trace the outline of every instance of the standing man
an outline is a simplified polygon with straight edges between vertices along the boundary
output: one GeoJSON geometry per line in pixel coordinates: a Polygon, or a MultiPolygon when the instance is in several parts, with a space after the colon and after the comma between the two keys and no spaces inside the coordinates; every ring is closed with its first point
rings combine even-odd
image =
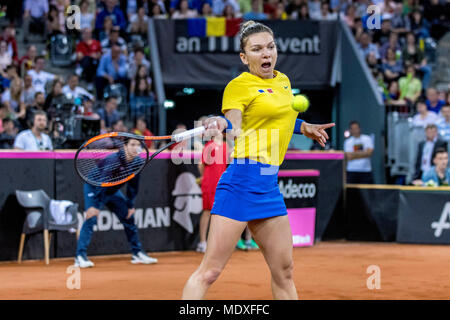
{"type": "Polygon", "coordinates": [[[438,148],[442,148],[447,151],[447,143],[439,139],[438,134],[437,126],[434,124],[428,124],[425,129],[426,140],[419,143],[418,148],[417,159],[416,157],[415,173],[412,184],[417,185],[422,185],[422,179],[421,181],[422,174],[430,169],[432,165],[432,160],[438,148]]]}
{"type": "MultiPolygon", "coordinates": [[[[152,264],[157,263],[157,259],[149,257],[142,249],[133,215],[135,213],[134,202],[138,192],[139,184],[139,175],[127,182],[127,189],[126,196],[119,190],[124,184],[111,187],[99,187],[93,186],[87,183],[84,184],[84,202],[86,210],[86,219],[83,223],[77,245],[75,260],[75,266],[82,268],[93,267],[94,263],[87,258],[87,249],[90,243],[94,227],[97,223],[97,217],[101,209],[105,206],[115,214],[123,225],[132,253],[131,264],[152,264]]],[[[126,139],[118,152],[112,154],[99,163],[97,167],[92,170],[91,174],[104,176],[108,175],[108,168],[115,167],[111,163],[121,162],[123,167],[134,166],[141,166],[140,162],[145,161],[139,155],[142,148],[141,141],[134,139],[126,139]]]]}
{"type": "Polygon", "coordinates": [[[347,183],[373,184],[373,178],[370,158],[372,155],[374,149],[372,139],[367,135],[361,134],[360,124],[356,121],[351,121],[349,127],[351,136],[344,141],[344,150],[347,161],[347,183]]]}
{"type": "Polygon", "coordinates": [[[17,135],[14,144],[14,148],[19,150],[38,151],[49,150],[53,150],[52,142],[49,136],[45,133],[44,133],[47,127],[47,116],[45,112],[41,110],[36,110],[32,116],[32,128],[28,130],[24,130],[17,135]]]}

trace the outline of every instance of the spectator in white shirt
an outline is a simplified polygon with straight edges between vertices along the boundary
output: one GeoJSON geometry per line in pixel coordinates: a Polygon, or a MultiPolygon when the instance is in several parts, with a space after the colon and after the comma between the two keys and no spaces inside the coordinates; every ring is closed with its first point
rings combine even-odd
{"type": "Polygon", "coordinates": [[[52,142],[49,136],[46,134],[44,132],[47,126],[47,114],[43,111],[35,111],[33,118],[33,124],[31,129],[20,132],[16,137],[14,143],[14,148],[21,150],[36,151],[51,150],[53,149],[52,142]]]}
{"type": "Polygon", "coordinates": [[[337,19],[337,15],[336,13],[331,11],[330,8],[329,3],[325,1],[324,0],[321,4],[320,11],[313,16],[310,17],[314,20],[335,20],[337,19]]]}
{"type": "Polygon", "coordinates": [[[172,18],[173,19],[181,19],[196,18],[198,14],[197,10],[193,10],[189,9],[189,5],[188,0],[180,0],[178,6],[177,10],[173,13],[172,18]]]}
{"type": "Polygon", "coordinates": [[[32,82],[36,92],[42,92],[45,94],[45,90],[47,82],[52,81],[55,79],[55,75],[42,70],[45,68],[45,57],[43,56],[39,56],[35,58],[35,68],[31,70],[29,70],[27,74],[29,74],[32,78],[32,82]]]}
{"type": "Polygon", "coordinates": [[[423,100],[419,100],[416,104],[416,107],[417,113],[413,118],[412,122],[413,126],[423,127],[424,128],[429,124],[436,124],[438,123],[440,119],[438,115],[434,112],[428,110],[426,104],[423,100]]]}
{"type": "Polygon", "coordinates": [[[79,77],[75,74],[71,74],[73,75],[69,75],[67,82],[67,83],[69,83],[62,88],[62,92],[66,97],[67,99],[71,100],[85,96],[92,100],[95,97],[91,94],[85,89],[79,86],[78,87],[79,81],[79,77]]]}
{"type": "Polygon", "coordinates": [[[374,149],[372,138],[367,135],[361,134],[360,124],[356,121],[351,121],[349,128],[351,136],[344,141],[344,150],[347,161],[347,183],[373,184],[373,179],[371,161],[370,159],[374,149]]]}

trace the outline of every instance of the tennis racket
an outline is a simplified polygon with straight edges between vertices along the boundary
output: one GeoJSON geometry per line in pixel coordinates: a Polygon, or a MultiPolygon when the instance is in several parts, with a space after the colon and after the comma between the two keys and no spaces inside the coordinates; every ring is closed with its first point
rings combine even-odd
{"type": "Polygon", "coordinates": [[[77,150],[74,163],[76,172],[84,181],[93,186],[108,187],[116,186],[124,183],[132,179],[143,170],[146,165],[160,153],[175,144],[180,142],[202,134],[206,131],[206,127],[202,126],[197,128],[172,135],[166,136],[143,136],[120,132],[115,132],[99,135],[92,138],[87,141],[77,150]],[[156,140],[171,140],[169,143],[159,149],[151,155],[145,143],[147,141],[154,141],[156,140]]]}

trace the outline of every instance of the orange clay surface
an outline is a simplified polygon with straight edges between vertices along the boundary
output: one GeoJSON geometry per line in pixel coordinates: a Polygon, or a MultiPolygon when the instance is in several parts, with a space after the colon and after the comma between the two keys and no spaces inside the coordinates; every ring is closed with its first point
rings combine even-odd
{"type": "MultiPolygon", "coordinates": [[[[450,246],[412,245],[388,243],[368,243],[337,241],[335,242],[321,242],[312,247],[294,249],[294,280],[301,299],[450,299],[450,246]],[[373,264],[380,268],[380,290],[371,290],[367,289],[367,268],[373,264]]],[[[45,266],[43,261],[24,261],[20,266],[15,262],[0,262],[0,299],[179,299],[185,282],[201,261],[203,255],[195,252],[163,252],[150,254],[160,260],[157,265],[131,265],[129,255],[101,256],[94,256],[90,259],[97,265],[93,268],[81,270],[81,289],[68,290],[65,283],[71,274],[67,273],[67,268],[74,263],[72,258],[52,259],[49,266],[45,266]]],[[[235,251],[223,273],[207,294],[206,299],[271,299],[270,274],[260,251],[245,252],[235,251]]]]}

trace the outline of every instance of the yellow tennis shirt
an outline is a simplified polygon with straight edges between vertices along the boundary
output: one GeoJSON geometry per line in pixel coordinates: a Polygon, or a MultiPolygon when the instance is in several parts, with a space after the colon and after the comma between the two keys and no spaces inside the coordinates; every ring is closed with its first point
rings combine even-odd
{"type": "Polygon", "coordinates": [[[273,79],[263,79],[247,72],[243,73],[228,83],[225,89],[223,97],[222,110],[224,114],[231,109],[237,109],[242,111],[242,133],[235,141],[233,156],[236,159],[248,158],[266,164],[281,166],[293,133],[298,113],[290,107],[293,97],[290,81],[286,75],[275,70],[273,79]]]}

